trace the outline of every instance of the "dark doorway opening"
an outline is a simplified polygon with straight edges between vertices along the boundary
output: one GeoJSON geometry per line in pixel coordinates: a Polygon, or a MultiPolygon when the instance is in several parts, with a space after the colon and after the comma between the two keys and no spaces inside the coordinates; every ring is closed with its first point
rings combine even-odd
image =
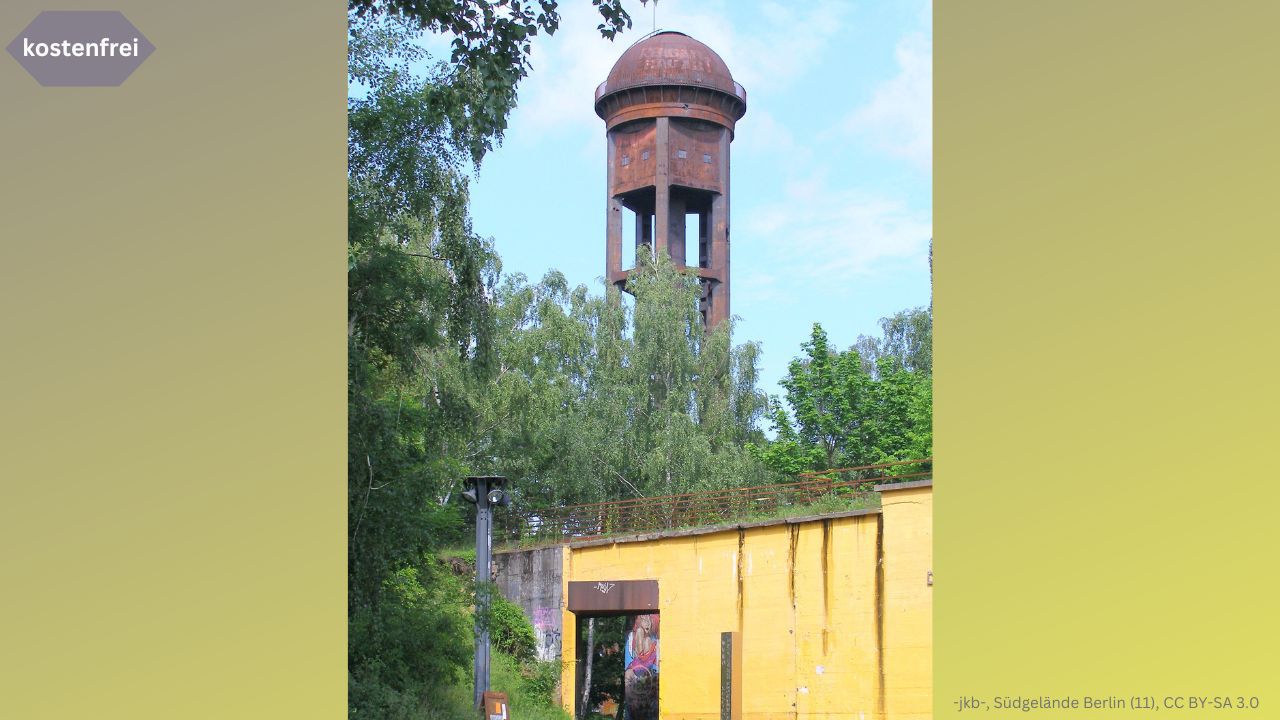
{"type": "Polygon", "coordinates": [[[658,613],[626,613],[603,615],[577,615],[576,641],[578,666],[575,691],[576,716],[581,720],[658,720],[660,618],[658,613]]]}

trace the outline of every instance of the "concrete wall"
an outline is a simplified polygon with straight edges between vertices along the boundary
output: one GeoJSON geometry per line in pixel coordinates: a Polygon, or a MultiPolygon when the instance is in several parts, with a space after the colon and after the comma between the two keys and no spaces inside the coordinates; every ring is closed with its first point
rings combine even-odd
{"type": "MultiPolygon", "coordinates": [[[[564,548],[562,582],[656,579],[659,583],[661,621],[660,702],[663,720],[712,720],[719,717],[721,631],[739,631],[743,650],[743,719],[757,720],[913,718],[932,716],[931,642],[931,485],[884,490],[883,510],[799,521],[791,520],[711,532],[705,531],[617,542],[580,544],[564,548]]],[[[575,614],[561,611],[562,705],[572,713],[576,669],[575,614]]]]}
{"type": "Polygon", "coordinates": [[[505,598],[521,606],[533,624],[536,636],[538,660],[560,659],[562,651],[562,641],[564,584],[562,575],[564,548],[556,547],[494,553],[495,582],[505,598]]]}

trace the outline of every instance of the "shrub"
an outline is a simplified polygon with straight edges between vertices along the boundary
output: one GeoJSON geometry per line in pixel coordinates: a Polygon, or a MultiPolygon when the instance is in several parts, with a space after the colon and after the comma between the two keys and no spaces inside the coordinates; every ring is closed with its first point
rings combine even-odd
{"type": "Polygon", "coordinates": [[[533,627],[520,606],[507,600],[495,591],[492,596],[490,624],[490,637],[494,648],[521,661],[531,661],[535,656],[536,638],[533,627]]]}
{"type": "Polygon", "coordinates": [[[498,652],[493,654],[492,677],[491,688],[509,694],[511,717],[523,720],[571,720],[569,715],[559,707],[554,696],[554,689],[560,670],[560,663],[531,661],[522,663],[504,653],[498,652]]]}
{"type": "Polygon", "coordinates": [[[462,679],[472,657],[471,619],[463,603],[467,598],[462,583],[436,560],[427,557],[419,566],[401,569],[383,582],[384,591],[377,605],[356,606],[350,610],[348,630],[349,717],[395,720],[417,718],[419,706],[462,679]]]}
{"type": "Polygon", "coordinates": [[[521,686],[525,694],[534,697],[546,698],[549,705],[560,679],[562,667],[560,661],[528,661],[523,665],[521,673],[522,679],[521,686]]]}

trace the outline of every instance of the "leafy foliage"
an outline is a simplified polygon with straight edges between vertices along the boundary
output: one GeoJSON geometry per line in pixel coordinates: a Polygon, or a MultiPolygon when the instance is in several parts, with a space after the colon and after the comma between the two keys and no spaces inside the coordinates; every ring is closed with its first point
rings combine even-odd
{"type": "Polygon", "coordinates": [[[520,606],[507,600],[499,594],[495,593],[492,599],[490,623],[489,627],[492,647],[525,663],[533,660],[536,647],[536,638],[533,627],[520,606]]]}
{"type": "Polygon", "coordinates": [[[484,399],[486,453],[500,458],[500,471],[511,478],[518,505],[527,508],[661,494],[768,481],[772,474],[744,450],[747,442],[764,440],[756,426],[767,400],[756,388],[758,347],[750,343],[731,349],[728,326],[705,334],[696,308],[697,279],[677,273],[668,260],[651,261],[644,261],[631,280],[636,302],[630,303],[611,287],[601,296],[591,296],[585,287],[569,288],[562,275],[553,272],[534,286],[519,275],[508,279],[499,290],[498,349],[500,368],[484,399]]]}
{"type": "Polygon", "coordinates": [[[416,717],[419,708],[455,680],[468,663],[472,643],[466,591],[428,558],[437,545],[458,539],[465,525],[460,510],[439,502],[465,472],[465,459],[456,450],[471,430],[472,414],[457,377],[482,378],[492,362],[492,312],[488,301],[500,267],[490,245],[472,233],[467,213],[466,160],[478,161],[491,139],[491,122],[473,110],[481,94],[473,72],[439,67],[422,79],[407,72],[407,63],[417,58],[409,34],[402,26],[354,23],[350,48],[352,80],[369,85],[369,95],[349,102],[348,370],[349,598],[349,702],[352,714],[368,717],[416,717]]]}
{"type": "Polygon", "coordinates": [[[855,347],[843,352],[831,350],[825,330],[815,323],[809,340],[802,347],[805,355],[792,361],[786,378],[782,381],[790,413],[777,398],[771,400],[770,416],[777,437],[769,445],[753,445],[753,453],[773,469],[788,473],[872,464],[927,457],[932,454],[932,382],[923,366],[929,356],[928,340],[899,329],[917,327],[900,320],[911,313],[902,313],[882,322],[887,338],[874,344],[882,353],[871,363],[855,347]],[[902,334],[914,338],[910,343],[900,339],[902,334]]]}
{"type": "MultiPolygon", "coordinates": [[[[454,498],[461,478],[486,466],[477,454],[482,390],[494,376],[496,359],[494,294],[501,267],[490,241],[476,236],[469,222],[467,168],[477,166],[502,136],[519,81],[528,72],[529,39],[539,31],[553,32],[558,22],[555,2],[517,3],[452,0],[401,1],[357,0],[350,5],[349,81],[355,91],[349,99],[348,216],[348,571],[350,715],[364,717],[419,717],[441,703],[470,662],[472,591],[442,569],[432,553],[440,546],[462,540],[469,520],[454,498]],[[447,62],[434,62],[415,41],[423,30],[452,34],[455,50],[447,62]]],[[[618,3],[598,1],[609,37],[630,22],[618,3]]],[[[505,640],[514,648],[529,639],[514,629],[505,640]]]]}
{"type": "MultiPolygon", "coordinates": [[[[451,66],[455,83],[466,89],[465,100],[454,109],[464,109],[467,122],[476,132],[471,139],[485,140],[502,137],[510,111],[515,107],[517,85],[529,72],[532,39],[540,33],[554,34],[560,23],[557,0],[530,0],[526,2],[509,2],[501,0],[349,0],[352,21],[368,23],[387,20],[421,31],[444,34],[452,38],[451,66]]],[[[619,0],[591,0],[603,20],[598,27],[603,36],[610,39],[631,26],[631,20],[619,0]]]]}
{"type": "Polygon", "coordinates": [[[349,619],[348,635],[349,657],[349,706],[362,717],[397,718],[415,718],[421,704],[435,696],[448,684],[456,680],[468,661],[472,644],[471,617],[457,599],[467,596],[460,582],[439,562],[427,560],[414,567],[404,568],[392,574],[384,583],[383,599],[375,606],[364,605],[353,609],[349,619]],[[434,684],[423,684],[426,679],[434,679],[434,684]]]}
{"type": "Polygon", "coordinates": [[[894,368],[932,376],[932,312],[927,308],[922,307],[905,310],[879,321],[883,337],[859,336],[854,346],[863,359],[865,369],[872,375],[877,374],[880,359],[889,359],[894,368]]]}
{"type": "MultiPolygon", "coordinates": [[[[522,662],[501,651],[497,651],[491,654],[491,689],[508,695],[509,716],[523,720],[572,720],[557,704],[553,694],[561,672],[561,664],[557,662],[522,662]]],[[[449,688],[428,707],[424,707],[420,716],[421,720],[454,720],[475,718],[476,712],[472,704],[472,692],[470,684],[462,683],[449,688]]]]}

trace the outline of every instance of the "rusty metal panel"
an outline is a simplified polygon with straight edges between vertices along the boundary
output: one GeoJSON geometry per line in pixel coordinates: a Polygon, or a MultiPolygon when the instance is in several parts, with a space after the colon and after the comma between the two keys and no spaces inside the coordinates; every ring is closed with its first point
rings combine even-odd
{"type": "Polygon", "coordinates": [[[651,612],[659,610],[659,597],[658,582],[654,580],[616,580],[612,581],[569,581],[568,587],[567,610],[577,613],[603,613],[651,612]]]}
{"type": "Polygon", "coordinates": [[[656,123],[650,121],[617,128],[609,134],[612,156],[610,161],[612,173],[610,195],[617,196],[644,187],[653,186],[657,164],[656,141],[656,123]]]}
{"type": "Polygon", "coordinates": [[[708,122],[678,119],[670,124],[671,177],[672,184],[715,192],[722,192],[719,160],[722,154],[721,139],[728,131],[724,127],[708,122]]]}
{"type": "Polygon", "coordinates": [[[608,93],[631,87],[674,85],[697,85],[714,89],[725,94],[736,95],[738,86],[724,61],[706,45],[682,33],[663,31],[631,46],[614,65],[601,91],[608,93]]]}

